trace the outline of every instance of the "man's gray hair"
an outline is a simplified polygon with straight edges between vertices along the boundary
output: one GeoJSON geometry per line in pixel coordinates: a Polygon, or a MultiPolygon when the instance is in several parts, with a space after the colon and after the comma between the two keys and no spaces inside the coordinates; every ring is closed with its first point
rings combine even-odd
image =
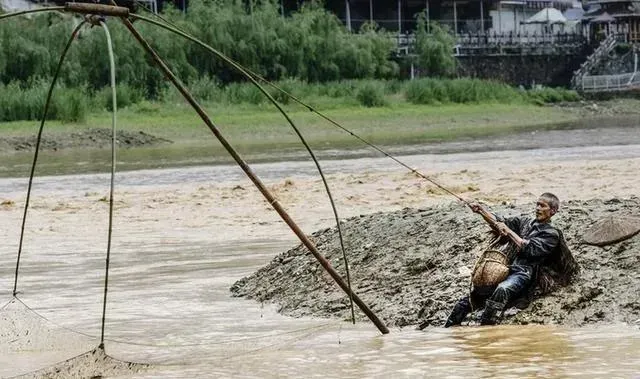
{"type": "Polygon", "coordinates": [[[557,196],[551,193],[547,192],[546,192],[539,196],[541,198],[545,200],[546,200],[550,207],[552,209],[557,212],[559,209],[560,202],[557,196]]]}

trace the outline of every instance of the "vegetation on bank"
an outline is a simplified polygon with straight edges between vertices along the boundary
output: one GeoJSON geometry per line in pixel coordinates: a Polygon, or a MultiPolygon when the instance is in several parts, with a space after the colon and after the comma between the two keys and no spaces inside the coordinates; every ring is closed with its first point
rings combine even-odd
{"type": "MultiPolygon", "coordinates": [[[[329,109],[343,106],[386,107],[404,103],[432,105],[455,104],[487,104],[491,103],[514,104],[542,104],[580,100],[577,92],[561,89],[548,89],[521,90],[501,83],[474,79],[437,79],[426,78],[411,81],[389,80],[353,80],[324,83],[307,83],[296,80],[277,81],[277,86],[301,100],[321,109],[329,109]]],[[[47,118],[70,122],[83,122],[88,114],[111,110],[111,91],[107,88],[96,90],[86,87],[69,88],[61,84],[55,89],[47,118]]],[[[0,84],[0,122],[23,120],[37,120],[41,118],[49,84],[41,80],[22,86],[16,82],[5,85],[0,84]]],[[[234,83],[220,87],[215,80],[199,79],[188,86],[198,100],[206,104],[220,106],[266,105],[269,100],[251,83],[234,83]]],[[[118,104],[121,109],[144,100],[144,91],[126,84],[120,84],[117,89],[118,104]]],[[[184,101],[174,88],[165,88],[154,102],[161,106],[168,106],[184,101]]],[[[265,84],[264,88],[281,104],[290,105],[294,103],[289,97],[272,87],[265,84]]]]}
{"type": "MultiPolygon", "coordinates": [[[[416,55],[414,62],[428,78],[408,82],[399,80],[400,66],[390,55],[395,43],[385,31],[366,23],[358,33],[349,33],[335,16],[313,2],[307,3],[290,16],[282,17],[277,4],[267,1],[247,7],[240,2],[229,0],[217,1],[193,0],[186,15],[170,9],[163,15],[183,29],[254,71],[271,80],[300,99],[334,107],[343,104],[359,104],[366,107],[388,106],[400,102],[416,104],[499,103],[544,103],[577,100],[576,92],[554,89],[524,91],[500,83],[470,79],[448,79],[455,71],[455,60],[451,55],[453,39],[444,28],[432,23],[427,32],[424,15],[419,17],[416,33],[416,55]]],[[[68,15],[52,13],[29,18],[13,18],[0,22],[0,121],[40,119],[49,83],[62,50],[78,19],[68,15]]],[[[47,119],[81,123],[90,114],[110,108],[109,74],[104,33],[100,28],[84,28],[68,53],[47,119]]],[[[243,78],[205,50],[144,22],[135,24],[201,101],[216,104],[263,104],[267,99],[243,78]]],[[[117,62],[118,102],[121,108],[146,100],[164,104],[178,101],[177,95],[162,75],[147,59],[144,52],[118,21],[109,21],[117,62]]],[[[288,97],[268,87],[271,94],[284,105],[291,102],[288,97]]]]}
{"type": "MultiPolygon", "coordinates": [[[[355,34],[349,33],[336,16],[313,2],[305,2],[301,9],[290,16],[282,17],[275,2],[260,2],[247,9],[242,2],[230,0],[215,1],[193,0],[186,15],[170,9],[162,15],[187,32],[238,62],[270,80],[293,78],[308,82],[319,82],[366,78],[387,79],[399,77],[399,64],[390,58],[395,42],[386,31],[367,26],[355,34]]],[[[61,53],[73,29],[80,19],[66,14],[49,13],[28,18],[13,18],[0,22],[0,82],[7,84],[13,81],[26,82],[32,78],[48,78],[52,76],[61,53]]],[[[241,76],[206,50],[154,25],[136,21],[136,27],[168,63],[180,78],[187,83],[208,77],[222,85],[241,80],[241,76]]],[[[70,50],[64,65],[60,81],[68,87],[88,87],[98,90],[109,83],[109,72],[104,32],[99,28],[84,28],[70,50]]],[[[149,99],[154,99],[167,85],[163,76],[148,60],[142,48],[118,20],[108,20],[117,60],[117,76],[121,82],[144,92],[149,99]]]]}

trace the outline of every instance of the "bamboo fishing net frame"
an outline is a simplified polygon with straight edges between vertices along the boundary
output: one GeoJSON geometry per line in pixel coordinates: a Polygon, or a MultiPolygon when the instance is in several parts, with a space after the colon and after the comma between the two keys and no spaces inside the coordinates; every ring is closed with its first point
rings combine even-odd
{"type": "MultiPolygon", "coordinates": [[[[348,294],[351,305],[352,321],[355,322],[353,303],[357,305],[377,327],[381,333],[385,334],[389,332],[385,325],[351,289],[349,270],[338,214],[328,185],[317,159],[296,126],[276,101],[257,81],[263,82],[275,88],[296,102],[304,106],[337,127],[388,157],[418,176],[430,182],[467,205],[471,203],[415,169],[410,167],[382,149],[358,136],[331,119],[255,73],[241,66],[216,50],[174,26],[131,13],[128,8],[111,5],[76,3],[68,3],[64,6],[49,7],[0,15],[0,19],[26,14],[42,12],[59,11],[86,15],[87,22],[104,27],[108,39],[108,30],[101,18],[107,16],[119,18],[143,47],[179,91],[190,104],[268,201],[341,288],[348,294]],[[331,266],[329,262],[321,255],[313,244],[291,219],[276,199],[266,188],[240,156],[221,134],[215,125],[189,92],[158,55],[133,26],[131,21],[140,20],[165,29],[205,48],[247,77],[278,109],[291,125],[307,149],[315,163],[321,176],[331,204],[336,222],[345,263],[347,278],[346,283],[342,278],[331,266]]],[[[109,259],[111,243],[113,200],[113,179],[115,172],[115,125],[116,121],[115,72],[113,65],[113,54],[110,50],[112,65],[111,85],[112,89],[113,112],[112,166],[109,219],[109,232],[105,276],[105,284],[103,302],[103,316],[101,330],[100,348],[104,348],[104,330],[108,283],[109,259]]],[[[34,170],[37,160],[40,141],[47,109],[62,62],[71,43],[80,29],[86,22],[82,22],[74,31],[62,55],[52,84],[50,88],[38,136],[25,208],[16,267],[13,296],[17,297],[17,288],[20,258],[26,217],[34,170]]],[[[488,216],[490,225],[491,218],[489,213],[482,209],[488,216]]]]}
{"type": "MultiPolygon", "coordinates": [[[[261,87],[252,76],[245,74],[281,112],[294,129],[309,152],[316,165],[324,183],[336,219],[347,275],[347,283],[342,279],[288,215],[239,155],[220,133],[208,116],[188,91],[133,26],[129,18],[136,20],[127,8],[100,4],[68,3],[64,6],[48,7],[0,15],[0,19],[21,15],[44,12],[59,11],[85,15],[85,20],[75,27],[61,55],[55,74],[48,92],[38,133],[34,157],[31,169],[21,229],[12,296],[26,306],[18,297],[18,281],[26,221],[34,175],[43,130],[54,88],[67,53],[73,41],[82,27],[89,23],[103,28],[106,35],[110,64],[110,78],[112,94],[112,128],[110,192],[109,201],[109,219],[103,302],[100,343],[93,353],[104,352],[106,309],[113,224],[114,179],[116,168],[116,117],[117,107],[115,73],[115,63],[109,30],[104,22],[104,16],[118,17],[200,116],[210,129],[258,188],[272,206],[339,285],[350,297],[352,320],[355,324],[354,301],[384,335],[388,333],[388,329],[367,306],[351,289],[350,277],[338,214],[328,185],[318,161],[302,135],[289,117],[268,92],[261,87]]],[[[246,73],[240,65],[229,61],[232,66],[241,72],[246,73]]],[[[185,38],[192,39],[192,37],[182,34],[185,38]]]]}

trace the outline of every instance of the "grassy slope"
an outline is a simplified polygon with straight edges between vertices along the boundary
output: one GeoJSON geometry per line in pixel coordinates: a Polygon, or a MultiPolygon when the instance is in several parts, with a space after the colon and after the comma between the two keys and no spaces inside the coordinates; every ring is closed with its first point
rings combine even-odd
{"type": "MultiPolygon", "coordinates": [[[[549,126],[554,124],[579,120],[578,114],[553,107],[543,107],[526,104],[481,104],[428,106],[397,103],[377,108],[367,108],[352,104],[333,104],[318,106],[319,110],[327,109],[324,113],[358,135],[375,143],[390,144],[413,143],[450,140],[467,137],[474,137],[549,126]]],[[[272,107],[265,105],[234,105],[228,106],[212,105],[207,107],[208,114],[230,141],[247,146],[264,147],[297,144],[298,139],[283,117],[272,107]]],[[[165,104],[143,103],[118,111],[118,129],[141,131],[173,140],[180,145],[198,145],[207,144],[212,135],[192,109],[185,104],[165,104]]],[[[289,105],[285,108],[307,139],[314,144],[329,144],[335,147],[345,147],[359,144],[351,136],[312,113],[298,106],[289,105]]],[[[46,133],[64,133],[87,128],[110,128],[111,114],[105,111],[91,114],[85,123],[75,124],[63,124],[57,121],[47,122],[46,133]]],[[[36,134],[38,121],[1,123],[3,136],[36,134]]]]}

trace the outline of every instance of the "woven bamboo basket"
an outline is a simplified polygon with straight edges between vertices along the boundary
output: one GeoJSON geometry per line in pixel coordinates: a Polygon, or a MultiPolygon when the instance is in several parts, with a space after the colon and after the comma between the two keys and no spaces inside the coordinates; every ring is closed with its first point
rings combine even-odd
{"type": "Polygon", "coordinates": [[[503,252],[496,250],[486,250],[479,259],[476,264],[472,273],[472,284],[476,287],[483,287],[494,286],[506,279],[509,273],[508,258],[503,252]]]}

